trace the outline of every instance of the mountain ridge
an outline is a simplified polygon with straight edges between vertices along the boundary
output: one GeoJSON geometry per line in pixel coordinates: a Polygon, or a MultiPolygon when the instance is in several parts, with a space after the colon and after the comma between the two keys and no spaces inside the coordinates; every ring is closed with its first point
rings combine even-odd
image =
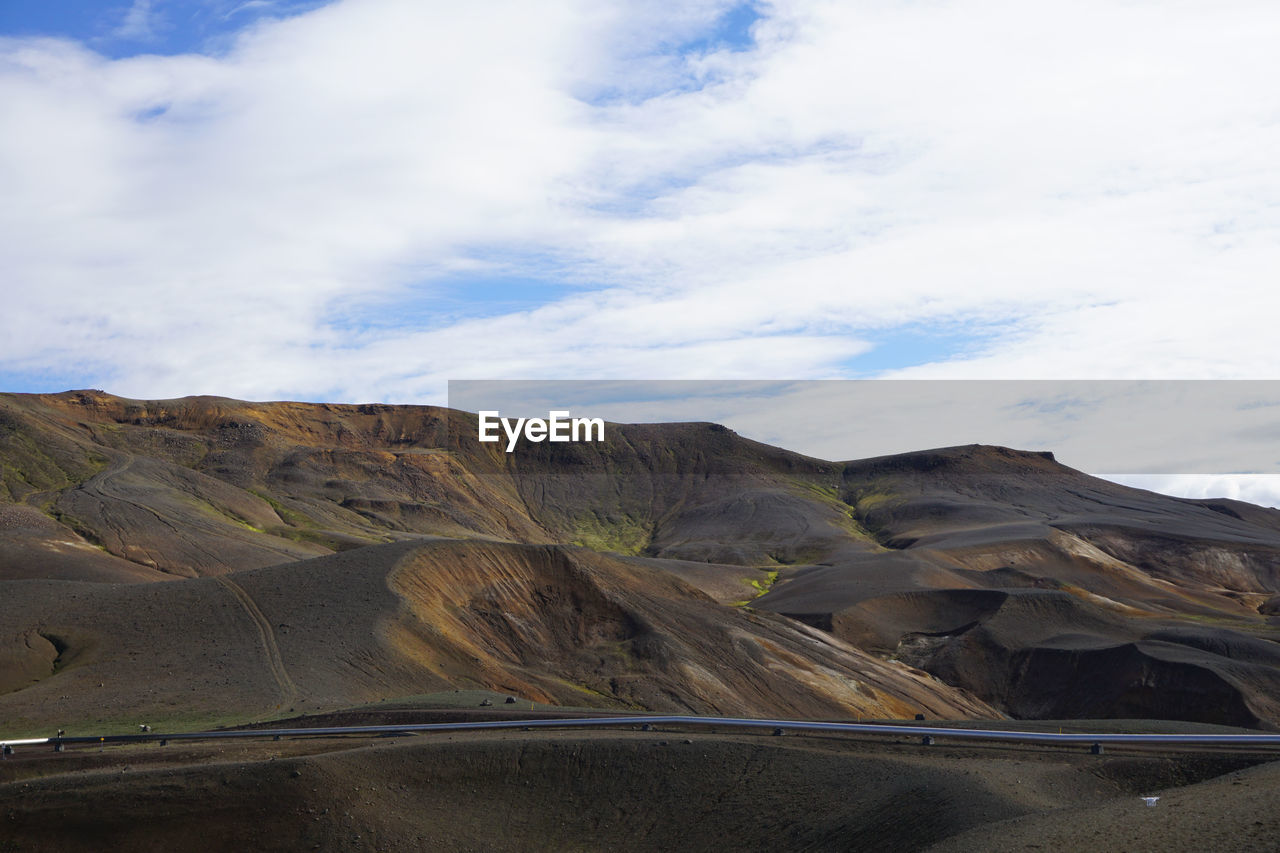
{"type": "MultiPolygon", "coordinates": [[[[0,703],[31,708],[50,686],[72,680],[65,652],[126,684],[155,672],[128,662],[144,654],[118,623],[76,608],[60,611],[68,627],[40,632],[62,590],[97,582],[119,609],[147,611],[161,587],[182,607],[240,614],[192,645],[255,659],[241,703],[259,714],[288,703],[277,682],[311,652],[289,652],[299,639],[268,636],[281,624],[303,621],[318,635],[346,636],[332,622],[347,606],[320,583],[333,559],[366,566],[369,607],[348,614],[360,634],[354,684],[382,665],[397,673],[353,692],[333,689],[331,675],[294,678],[299,701],[328,706],[464,686],[510,691],[561,704],[823,715],[906,714],[1137,717],[1172,711],[1182,720],[1280,727],[1280,656],[1271,655],[1280,590],[1280,513],[1225,500],[1187,501],[1123,486],[1064,467],[1049,453],[970,444],[839,463],[757,443],[711,423],[610,424],[606,442],[570,445],[524,444],[511,454],[475,440],[476,416],[430,406],[255,403],[208,396],[144,402],[81,390],[53,395],[0,395],[0,580],[40,604],[8,612],[23,624],[1,652],[32,685],[12,684],[0,703]],[[432,580],[402,584],[385,548],[411,555],[432,580]],[[536,602],[578,602],[550,620],[536,602]],[[459,659],[448,677],[430,662],[459,659]],[[468,559],[489,568],[457,575],[468,559]],[[297,601],[281,600],[276,587],[295,590],[297,601]],[[422,627],[449,624],[449,637],[422,627]]],[[[205,688],[170,672],[165,683],[189,712],[217,713],[190,698],[205,688]]],[[[163,657],[175,673],[199,662],[182,649],[163,657]]],[[[128,709],[127,691],[106,705],[128,709]]]]}

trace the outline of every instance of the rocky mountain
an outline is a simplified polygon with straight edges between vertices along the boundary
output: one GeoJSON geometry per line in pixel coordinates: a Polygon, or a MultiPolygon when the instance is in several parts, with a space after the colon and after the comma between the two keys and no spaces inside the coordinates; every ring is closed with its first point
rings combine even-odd
{"type": "Polygon", "coordinates": [[[465,689],[487,689],[557,705],[811,717],[1148,717],[1268,727],[1280,726],[1280,647],[1272,614],[1280,609],[1280,512],[1228,501],[1185,501],[1119,486],[1063,467],[1049,455],[974,445],[851,462],[817,460],[751,441],[715,424],[611,425],[601,444],[526,444],[513,453],[476,441],[476,415],[432,407],[247,402],[207,397],[141,402],[88,391],[53,395],[0,395],[0,711],[30,729],[58,720],[170,719],[205,724],[465,689]]]}

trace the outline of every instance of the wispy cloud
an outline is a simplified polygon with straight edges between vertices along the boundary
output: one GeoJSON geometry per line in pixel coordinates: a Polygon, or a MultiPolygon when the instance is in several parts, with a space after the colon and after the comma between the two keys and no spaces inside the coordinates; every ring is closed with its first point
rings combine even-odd
{"type": "Polygon", "coordinates": [[[235,5],[222,15],[223,20],[228,20],[234,16],[246,11],[261,10],[267,10],[271,9],[277,5],[274,0],[247,0],[247,2],[242,2],[235,5]]]}
{"type": "Polygon", "coordinates": [[[158,11],[154,8],[155,4],[154,0],[133,0],[132,4],[125,13],[122,21],[111,33],[112,37],[131,41],[142,42],[150,41],[156,37],[156,28],[158,20],[158,11]]]}
{"type": "Polygon", "coordinates": [[[1280,508],[1280,475],[1237,475],[1115,475],[1107,478],[1126,485],[1173,496],[1194,499],[1229,498],[1267,507],[1280,508]]]}
{"type": "MultiPolygon", "coordinates": [[[[349,0],[249,28],[220,56],[135,57],[111,62],[73,43],[25,40],[0,41],[0,122],[23,132],[0,137],[0,271],[8,282],[0,365],[10,371],[55,371],[140,397],[205,392],[245,396],[442,401],[445,379],[482,376],[829,377],[858,373],[858,356],[898,327],[967,324],[993,331],[948,361],[930,347],[916,365],[904,352],[899,376],[1269,376],[1274,362],[1275,269],[1280,268],[1280,174],[1270,161],[1280,142],[1269,81],[1280,77],[1280,18],[1267,3],[1232,0],[1222,4],[949,2],[860,4],[791,0],[754,4],[749,44],[709,37],[740,4],[528,3],[424,4],[402,0],[349,0]],[[552,282],[535,306],[499,313],[454,310],[470,276],[481,292],[493,278],[552,282]],[[352,308],[390,320],[351,328],[352,308]],[[449,311],[430,311],[447,282],[449,311]]],[[[156,10],[138,0],[129,17],[154,26],[156,10]]]]}

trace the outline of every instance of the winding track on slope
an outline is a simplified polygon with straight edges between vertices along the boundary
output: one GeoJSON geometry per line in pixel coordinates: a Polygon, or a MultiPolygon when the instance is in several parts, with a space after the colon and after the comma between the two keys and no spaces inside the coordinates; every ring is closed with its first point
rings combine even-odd
{"type": "Polygon", "coordinates": [[[296,701],[299,695],[298,689],[285,668],[273,630],[269,621],[253,599],[241,586],[227,576],[223,575],[214,579],[235,597],[254,624],[262,643],[268,668],[280,692],[282,704],[290,704],[296,701]]]}
{"type": "MultiPolygon", "coordinates": [[[[149,515],[163,528],[192,548],[201,551],[213,565],[226,565],[219,556],[196,537],[184,536],[184,530],[195,530],[214,536],[226,536],[229,532],[239,541],[280,556],[282,562],[297,559],[297,554],[273,544],[270,537],[247,538],[243,535],[236,535],[234,526],[220,526],[194,515],[184,518],[174,517],[168,512],[141,499],[123,480],[139,459],[134,455],[112,450],[109,454],[109,465],[71,491],[79,491],[100,502],[108,509],[112,503],[124,504],[149,515]]],[[[128,532],[116,526],[109,512],[104,512],[102,521],[122,545],[130,539],[128,532]]],[[[111,551],[114,555],[152,569],[157,569],[156,561],[139,559],[136,555],[130,556],[127,548],[121,547],[118,553],[111,551]]],[[[208,503],[198,495],[186,491],[184,495],[208,503]]],[[[211,511],[219,511],[213,505],[209,504],[211,511]]]]}

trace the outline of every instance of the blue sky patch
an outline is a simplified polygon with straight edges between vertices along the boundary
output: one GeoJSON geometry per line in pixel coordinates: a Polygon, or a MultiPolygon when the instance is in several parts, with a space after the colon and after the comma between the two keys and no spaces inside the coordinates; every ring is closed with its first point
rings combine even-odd
{"type": "Polygon", "coordinates": [[[958,356],[970,355],[1004,331],[1003,327],[956,324],[928,324],[914,323],[886,330],[862,332],[859,337],[873,344],[874,348],[843,363],[843,367],[854,377],[868,377],[886,371],[945,361],[958,356]]]}
{"type": "Polygon", "coordinates": [[[327,4],[332,0],[203,0],[197,3],[186,0],[116,0],[104,3],[93,0],[0,0],[0,35],[22,37],[39,36],[72,39],[81,42],[107,57],[116,59],[145,54],[175,55],[189,53],[217,54],[226,48],[234,34],[260,19],[291,17],[327,4]]]}
{"type": "Polygon", "coordinates": [[[447,326],[460,321],[528,311],[559,300],[579,287],[544,279],[495,273],[486,275],[460,275],[415,285],[381,299],[333,305],[327,324],[330,329],[360,334],[399,330],[422,330],[447,326]]]}
{"type": "Polygon", "coordinates": [[[699,58],[718,51],[745,52],[756,47],[751,27],[763,17],[755,2],[735,4],[699,32],[689,33],[653,44],[623,60],[623,64],[631,64],[642,73],[625,75],[627,86],[605,83],[594,89],[577,93],[584,102],[593,106],[607,106],[625,103],[636,104],[666,94],[697,91],[716,81],[703,70],[695,70],[699,58]]]}
{"type": "Polygon", "coordinates": [[[83,371],[70,370],[66,371],[44,371],[0,370],[0,390],[7,393],[56,393],[69,390],[83,390],[101,380],[83,371]]]}
{"type": "Polygon", "coordinates": [[[683,55],[708,53],[723,49],[733,52],[748,51],[756,45],[750,29],[762,16],[755,3],[741,3],[731,8],[718,19],[713,29],[702,36],[680,46],[679,53],[683,55]]]}

